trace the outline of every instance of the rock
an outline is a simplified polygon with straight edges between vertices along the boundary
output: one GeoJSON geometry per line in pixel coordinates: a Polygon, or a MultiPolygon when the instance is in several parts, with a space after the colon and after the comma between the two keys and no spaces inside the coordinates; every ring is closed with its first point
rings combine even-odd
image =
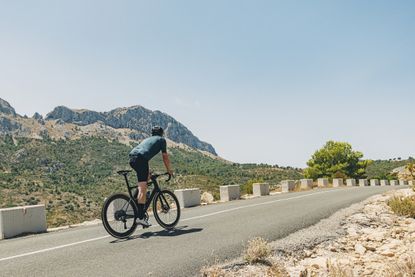
{"type": "Polygon", "coordinates": [[[6,101],[0,98],[0,113],[3,113],[9,115],[16,116],[16,113],[14,108],[6,101]]]}
{"type": "Polygon", "coordinates": [[[380,253],[380,254],[384,256],[391,257],[393,257],[395,254],[390,250],[386,250],[380,253]]]}
{"type": "Polygon", "coordinates": [[[313,267],[317,269],[323,269],[325,270],[327,266],[327,258],[325,257],[318,257],[311,259],[309,262],[309,264],[313,267]]]}
{"type": "Polygon", "coordinates": [[[368,235],[368,239],[374,241],[381,242],[385,239],[386,235],[386,233],[387,232],[383,231],[374,230],[373,233],[372,233],[368,235]]]}
{"type": "Polygon", "coordinates": [[[0,134],[9,134],[21,129],[21,124],[17,122],[6,117],[2,117],[0,113],[0,134]]]}
{"type": "Polygon", "coordinates": [[[307,257],[312,257],[310,256],[314,253],[312,251],[308,250],[304,250],[304,256],[307,257]]]}
{"type": "Polygon", "coordinates": [[[214,202],[214,198],[212,194],[207,192],[203,192],[201,196],[201,202],[208,203],[212,203],[214,202]]]}
{"type": "Polygon", "coordinates": [[[354,236],[358,235],[357,230],[353,227],[351,227],[347,229],[347,232],[349,236],[354,236]]]}
{"type": "Polygon", "coordinates": [[[354,248],[356,253],[361,254],[359,255],[363,255],[366,251],[366,248],[361,244],[356,244],[354,248]]]}

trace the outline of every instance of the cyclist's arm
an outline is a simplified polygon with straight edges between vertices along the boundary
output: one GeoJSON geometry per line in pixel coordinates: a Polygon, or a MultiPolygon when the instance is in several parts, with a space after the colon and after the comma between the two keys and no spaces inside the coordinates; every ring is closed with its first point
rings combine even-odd
{"type": "Polygon", "coordinates": [[[173,175],[173,171],[172,171],[169,157],[167,151],[166,153],[162,153],[163,161],[165,166],[167,170],[170,175],[173,175]]]}

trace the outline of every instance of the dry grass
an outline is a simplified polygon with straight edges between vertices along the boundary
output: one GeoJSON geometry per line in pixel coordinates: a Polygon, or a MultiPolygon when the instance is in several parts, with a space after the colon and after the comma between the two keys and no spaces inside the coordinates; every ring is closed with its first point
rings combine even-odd
{"type": "Polygon", "coordinates": [[[334,263],[330,261],[328,261],[327,264],[328,273],[328,277],[352,277],[354,276],[352,271],[349,267],[341,265],[337,263],[334,263]]]}
{"type": "Polygon", "coordinates": [[[202,267],[201,271],[200,272],[202,277],[225,277],[230,276],[226,273],[227,272],[217,265],[212,265],[214,266],[208,266],[202,267]]]}
{"type": "Polygon", "coordinates": [[[390,200],[388,202],[389,207],[393,210],[392,211],[398,215],[403,216],[415,218],[415,197],[413,196],[411,197],[394,197],[390,200]]]}
{"type": "Polygon", "coordinates": [[[264,262],[267,257],[271,254],[271,248],[267,241],[262,238],[258,237],[249,241],[244,252],[244,260],[250,264],[258,263],[259,262],[264,262]]]}
{"type": "Polygon", "coordinates": [[[266,276],[269,277],[290,277],[289,273],[288,272],[283,265],[278,263],[273,263],[268,269],[266,273],[266,276]]]}
{"type": "Polygon", "coordinates": [[[415,276],[415,259],[414,257],[410,257],[410,258],[402,262],[397,263],[389,266],[386,270],[384,276],[391,277],[411,277],[415,276]]]}

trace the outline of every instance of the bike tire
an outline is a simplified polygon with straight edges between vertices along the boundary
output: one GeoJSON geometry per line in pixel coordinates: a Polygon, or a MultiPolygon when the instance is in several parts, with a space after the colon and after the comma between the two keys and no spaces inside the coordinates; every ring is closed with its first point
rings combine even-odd
{"type": "Polygon", "coordinates": [[[176,226],[179,221],[181,213],[180,212],[180,206],[177,198],[174,193],[168,190],[161,190],[155,197],[153,201],[153,213],[156,220],[160,226],[168,230],[172,229],[176,226]],[[167,213],[164,209],[161,209],[162,204],[164,203],[166,198],[168,198],[172,201],[169,205],[169,209],[167,212],[171,211],[175,213],[175,218],[171,221],[173,222],[168,222],[164,221],[160,216],[167,213]]]}
{"type": "Polygon", "coordinates": [[[128,237],[136,230],[137,226],[135,220],[138,215],[138,209],[135,203],[131,199],[128,195],[120,193],[112,195],[105,200],[101,213],[101,217],[103,225],[106,231],[113,237],[123,239],[128,237]],[[120,231],[113,226],[113,222],[121,224],[121,221],[124,225],[124,231],[120,231]],[[120,206],[123,202],[128,206],[119,208],[116,205],[120,206]],[[126,220],[126,218],[130,220],[127,228],[126,222],[122,220],[126,220]],[[113,205],[111,208],[111,203],[113,205]],[[125,216],[123,215],[125,212],[125,216]]]}

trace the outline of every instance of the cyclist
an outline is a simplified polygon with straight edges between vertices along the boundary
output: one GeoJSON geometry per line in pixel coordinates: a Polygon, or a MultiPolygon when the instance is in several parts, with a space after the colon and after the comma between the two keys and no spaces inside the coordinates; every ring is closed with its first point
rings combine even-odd
{"type": "Polygon", "coordinates": [[[140,224],[144,227],[152,226],[145,218],[144,208],[146,200],[147,184],[150,176],[149,169],[149,161],[160,152],[162,152],[163,161],[168,173],[173,175],[167,150],[167,146],[165,138],[163,138],[164,130],[158,126],[153,126],[151,133],[151,137],[143,140],[140,144],[133,148],[129,154],[130,160],[130,166],[137,172],[138,186],[138,191],[139,191],[137,199],[138,205],[138,219],[136,220],[136,224],[140,224]]]}

